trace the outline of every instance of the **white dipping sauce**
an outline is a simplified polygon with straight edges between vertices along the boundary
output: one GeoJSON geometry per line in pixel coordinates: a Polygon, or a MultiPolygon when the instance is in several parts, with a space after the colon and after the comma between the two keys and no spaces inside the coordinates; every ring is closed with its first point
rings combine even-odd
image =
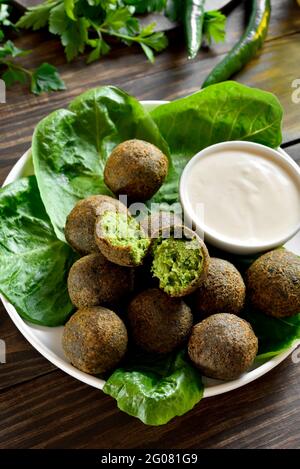
{"type": "Polygon", "coordinates": [[[277,162],[257,150],[253,153],[243,150],[220,150],[198,159],[187,177],[186,183],[187,198],[196,220],[199,215],[199,204],[204,204],[203,211],[205,230],[210,233],[227,241],[250,246],[274,241],[284,238],[300,222],[300,192],[299,183],[293,174],[280,160],[280,154],[277,162]]]}

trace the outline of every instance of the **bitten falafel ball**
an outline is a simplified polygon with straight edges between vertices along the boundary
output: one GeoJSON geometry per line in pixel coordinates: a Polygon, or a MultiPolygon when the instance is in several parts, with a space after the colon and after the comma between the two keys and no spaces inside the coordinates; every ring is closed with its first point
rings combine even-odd
{"type": "Polygon", "coordinates": [[[120,299],[126,296],[133,291],[134,285],[134,270],[119,266],[110,262],[103,257],[101,253],[94,253],[83,257],[76,261],[72,266],[69,272],[68,279],[68,290],[72,303],[79,308],[95,306],[102,304],[114,304],[118,303],[120,299]]]}
{"type": "Polygon", "coordinates": [[[191,360],[202,372],[205,376],[217,379],[226,380],[231,380],[236,378],[251,366],[257,353],[258,347],[258,341],[249,323],[233,314],[222,313],[210,316],[194,326],[188,344],[188,352],[191,360]]]}
{"type": "Polygon", "coordinates": [[[131,333],[136,344],[146,351],[159,354],[163,354],[168,353],[185,343],[191,331],[193,320],[192,314],[190,308],[180,299],[170,298],[167,294],[156,288],[151,288],[137,295],[131,302],[128,309],[128,315],[131,333]]]}
{"type": "Polygon", "coordinates": [[[62,340],[63,349],[67,358],[75,367],[84,372],[91,374],[96,374],[103,373],[112,369],[117,365],[126,353],[128,340],[127,331],[123,321],[112,311],[106,308],[100,306],[80,309],[73,315],[65,325],[62,340]]]}
{"type": "Polygon", "coordinates": [[[168,172],[168,159],[159,148],[149,143],[142,140],[133,139],[124,142],[115,147],[107,160],[104,172],[104,179],[106,184],[115,195],[127,195],[130,201],[144,201],[150,199],[158,190],[162,184],[168,172]]]}
{"type": "Polygon", "coordinates": [[[65,236],[68,243],[79,253],[83,255],[95,252],[99,252],[94,236],[94,232],[96,217],[106,210],[116,210],[126,214],[127,208],[118,200],[106,195],[93,195],[95,196],[90,196],[78,202],[67,217],[65,229],[65,236]]]}
{"type": "Polygon", "coordinates": [[[161,229],[161,237],[152,241],[153,260],[151,269],[153,276],[159,280],[159,287],[165,292],[172,297],[181,297],[193,293],[201,284],[206,277],[210,259],[208,251],[205,244],[195,232],[184,226],[178,225],[174,225],[170,234],[169,227],[161,229]]]}
{"type": "Polygon", "coordinates": [[[293,253],[283,248],[279,248],[269,252],[259,257],[250,267],[247,272],[246,277],[247,294],[253,307],[268,315],[276,317],[290,317],[300,312],[300,258],[293,253]]]}
{"type": "Polygon", "coordinates": [[[127,213],[123,213],[108,211],[97,217],[95,228],[95,239],[99,249],[106,258],[112,262],[122,266],[130,267],[134,267],[142,264],[150,245],[150,240],[147,235],[136,220],[127,213]]]}
{"type": "Polygon", "coordinates": [[[203,318],[216,313],[230,313],[238,315],[244,306],[246,290],[242,276],[233,264],[225,260],[215,258],[211,258],[206,277],[195,293],[195,309],[203,318]]]}

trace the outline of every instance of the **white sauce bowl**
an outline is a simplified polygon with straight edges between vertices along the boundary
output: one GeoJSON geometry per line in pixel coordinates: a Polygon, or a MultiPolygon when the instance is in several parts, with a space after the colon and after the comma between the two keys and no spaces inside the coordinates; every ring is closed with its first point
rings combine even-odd
{"type": "MultiPolygon", "coordinates": [[[[221,152],[233,152],[235,153],[240,152],[262,157],[268,163],[275,164],[285,172],[291,176],[291,182],[293,180],[300,202],[300,167],[284,152],[281,149],[275,150],[257,143],[242,141],[229,141],[227,142],[219,143],[206,148],[195,155],[188,163],[184,169],[181,177],[179,190],[181,202],[183,209],[186,222],[200,233],[204,233],[205,240],[211,244],[223,250],[236,254],[247,255],[267,251],[282,245],[296,234],[300,229],[300,212],[293,214],[297,221],[287,228],[284,233],[275,238],[271,238],[270,233],[262,239],[255,239],[254,242],[248,243],[243,239],[233,239],[211,226],[205,224],[205,203],[203,207],[204,218],[195,214],[195,208],[191,200],[191,186],[190,181],[195,180],[196,168],[198,172],[205,158],[212,155],[216,156],[221,152]]],[[[220,197],[220,192],[216,180],[215,185],[216,197],[220,197]]],[[[251,210],[251,203],[249,203],[246,210],[251,210]]],[[[242,228],[244,220],[242,216],[240,222],[242,228]]],[[[287,210],[292,209],[292,207],[287,206],[287,210]]],[[[279,225],[282,221],[278,219],[279,225]]],[[[199,200],[200,204],[204,201],[199,200]]],[[[255,225],[255,216],[254,218],[254,227],[255,225]]],[[[285,190],[283,186],[281,190],[285,190]]]]}

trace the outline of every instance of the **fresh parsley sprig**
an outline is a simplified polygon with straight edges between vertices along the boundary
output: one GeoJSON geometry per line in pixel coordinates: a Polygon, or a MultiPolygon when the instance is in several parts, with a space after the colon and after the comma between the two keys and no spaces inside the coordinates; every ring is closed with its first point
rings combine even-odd
{"type": "Polygon", "coordinates": [[[71,61],[79,55],[85,52],[86,48],[92,49],[88,55],[87,62],[93,62],[109,52],[111,48],[107,41],[108,36],[117,38],[127,45],[135,43],[140,45],[150,61],[154,62],[154,52],[158,52],[167,47],[167,39],[164,33],[154,31],[155,24],[151,24],[141,29],[140,23],[134,15],[135,7],[119,0],[46,0],[44,2],[27,10],[17,23],[17,27],[36,30],[48,25],[50,33],[59,35],[68,61],[71,61]]]}
{"type": "Polygon", "coordinates": [[[38,95],[44,92],[60,90],[65,89],[65,85],[58,73],[56,68],[48,63],[44,63],[37,68],[32,70],[25,67],[20,63],[16,59],[26,56],[31,53],[31,51],[18,48],[11,40],[5,40],[5,33],[8,28],[15,30],[17,29],[10,19],[10,6],[4,3],[0,3],[0,73],[1,77],[5,82],[7,87],[8,87],[18,82],[22,84],[29,83],[31,92],[38,95]]]}
{"type": "Polygon", "coordinates": [[[61,78],[60,78],[56,68],[48,63],[44,63],[37,68],[33,70],[26,68],[14,60],[15,58],[27,56],[31,51],[19,49],[12,41],[8,40],[0,48],[0,66],[3,66],[5,69],[1,76],[8,87],[18,82],[22,84],[29,82],[31,92],[38,95],[44,92],[61,90],[65,90],[65,85],[61,78]]]}
{"type": "Polygon", "coordinates": [[[203,36],[209,46],[213,42],[217,43],[224,42],[226,31],[225,33],[226,20],[226,16],[219,11],[215,10],[205,12],[203,26],[203,36]]]}

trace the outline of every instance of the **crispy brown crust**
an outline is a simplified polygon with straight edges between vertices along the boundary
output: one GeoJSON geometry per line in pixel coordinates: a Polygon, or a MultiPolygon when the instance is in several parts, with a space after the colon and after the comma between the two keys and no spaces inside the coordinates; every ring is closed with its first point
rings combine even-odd
{"type": "Polygon", "coordinates": [[[231,380],[236,378],[251,366],[255,358],[258,348],[258,341],[249,323],[243,319],[231,314],[222,313],[210,316],[194,326],[192,332],[188,345],[188,351],[190,358],[193,362],[201,371],[206,376],[217,379],[226,380],[231,380]]]}
{"type": "Polygon", "coordinates": [[[207,275],[202,283],[195,293],[195,309],[197,313],[201,314],[203,318],[216,313],[224,313],[239,314],[244,307],[246,292],[245,284],[241,275],[234,265],[225,260],[211,257],[207,275]]]}
{"type": "Polygon", "coordinates": [[[134,287],[134,270],[119,266],[108,261],[102,254],[94,253],[83,257],[74,263],[71,268],[68,277],[68,289],[71,300],[74,305],[79,308],[94,306],[105,304],[115,304],[132,292],[134,287]]]}
{"type": "MultiPolygon", "coordinates": [[[[136,263],[132,255],[132,251],[130,246],[114,246],[106,237],[101,225],[102,219],[101,215],[97,217],[95,228],[95,234],[94,236],[98,247],[103,256],[113,263],[117,264],[121,266],[130,267],[135,267],[143,264],[143,257],[139,263],[136,263]]],[[[145,232],[145,239],[147,236],[145,232]]]]}
{"type": "Polygon", "coordinates": [[[247,272],[246,277],[247,294],[253,307],[266,314],[276,317],[290,317],[300,312],[300,258],[296,255],[284,249],[276,249],[265,254],[258,258],[250,267],[247,272]]]}
{"type": "Polygon", "coordinates": [[[77,311],[66,324],[63,333],[62,344],[64,352],[69,361],[77,368],[82,371],[91,374],[96,374],[103,373],[115,367],[120,361],[126,353],[128,340],[127,331],[123,321],[112,311],[106,308],[100,307],[94,307],[90,308],[84,308],[77,311]]]}
{"type": "Polygon", "coordinates": [[[162,184],[168,172],[168,158],[156,147],[150,143],[141,140],[134,139],[123,142],[115,147],[107,160],[104,172],[104,179],[107,186],[117,195],[126,194],[131,201],[144,201],[149,199],[155,194],[162,184]]]}
{"type": "MultiPolygon", "coordinates": [[[[132,252],[129,246],[114,246],[105,238],[101,235],[98,234],[96,237],[97,245],[102,254],[111,262],[120,266],[129,267],[136,267],[138,264],[135,263],[132,256],[132,252]]],[[[143,264],[141,262],[139,265],[143,264]]]]}
{"type": "Polygon", "coordinates": [[[131,333],[136,344],[145,350],[149,352],[161,354],[168,353],[177,348],[185,343],[191,331],[193,320],[192,314],[190,309],[181,299],[172,299],[164,292],[156,288],[151,288],[137,295],[131,302],[128,308],[128,315],[131,333]]]}
{"type": "MultiPolygon", "coordinates": [[[[205,279],[207,275],[210,262],[210,258],[208,250],[205,244],[196,232],[182,225],[175,224],[171,227],[172,229],[171,233],[176,234],[176,236],[180,236],[180,233],[183,233],[185,239],[190,240],[196,239],[200,251],[203,258],[203,263],[202,270],[198,278],[191,282],[187,287],[183,289],[179,292],[171,294],[169,292],[168,295],[174,298],[178,298],[186,296],[194,292],[202,283],[205,279]]],[[[160,237],[164,238],[169,236],[170,231],[169,226],[161,229],[160,232],[160,237]]],[[[152,241],[152,249],[155,244],[156,240],[154,238],[152,241]]]]}
{"type": "Polygon", "coordinates": [[[83,255],[95,252],[100,252],[94,238],[94,229],[97,216],[107,210],[117,210],[123,212],[127,211],[127,208],[118,200],[106,195],[93,195],[95,196],[90,196],[78,202],[67,217],[65,229],[65,236],[68,243],[78,252],[83,255]]]}

